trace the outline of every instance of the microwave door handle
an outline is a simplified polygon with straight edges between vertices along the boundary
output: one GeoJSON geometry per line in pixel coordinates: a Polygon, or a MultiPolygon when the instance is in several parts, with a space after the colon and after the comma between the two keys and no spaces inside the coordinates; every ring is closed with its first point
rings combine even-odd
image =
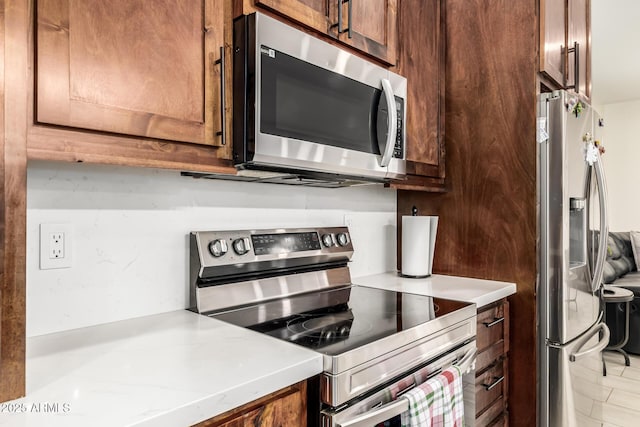
{"type": "Polygon", "coordinates": [[[388,131],[386,143],[380,160],[380,166],[384,168],[388,166],[392,157],[395,144],[397,129],[397,112],[395,104],[395,98],[391,84],[388,79],[382,79],[381,81],[383,94],[386,100],[388,113],[388,131]]]}
{"type": "Polygon", "coordinates": [[[383,406],[376,409],[354,417],[347,421],[335,424],[335,427],[370,427],[379,423],[381,423],[401,414],[409,409],[409,401],[404,398],[400,398],[383,406]]]}

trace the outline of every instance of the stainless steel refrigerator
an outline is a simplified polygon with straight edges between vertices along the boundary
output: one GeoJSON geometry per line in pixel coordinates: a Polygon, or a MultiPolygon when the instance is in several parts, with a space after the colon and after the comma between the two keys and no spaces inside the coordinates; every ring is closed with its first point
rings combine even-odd
{"type": "Polygon", "coordinates": [[[597,144],[602,122],[590,105],[564,90],[539,95],[537,133],[538,151],[538,225],[539,229],[538,258],[539,268],[537,292],[538,324],[538,424],[544,427],[587,426],[600,424],[597,420],[605,397],[602,393],[602,368],[601,351],[608,344],[609,331],[603,322],[600,295],[608,231],[606,189],[604,173],[597,144]]]}

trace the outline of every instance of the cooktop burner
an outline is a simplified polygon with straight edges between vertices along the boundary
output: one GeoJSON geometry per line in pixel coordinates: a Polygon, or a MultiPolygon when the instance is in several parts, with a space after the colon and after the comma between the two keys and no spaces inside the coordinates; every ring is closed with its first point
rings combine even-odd
{"type": "Polygon", "coordinates": [[[328,355],[337,355],[427,322],[467,306],[469,304],[443,299],[354,285],[348,287],[304,294],[210,315],[216,318],[310,348],[314,349],[328,355]]]}
{"type": "MultiPolygon", "coordinates": [[[[350,336],[351,328],[354,318],[350,308],[343,312],[323,314],[318,313],[314,314],[303,314],[297,315],[287,321],[285,334],[281,338],[312,348],[316,348],[346,339],[350,336]]],[[[278,329],[275,334],[270,331],[264,331],[271,335],[282,335],[278,329]]],[[[260,327],[251,329],[260,330],[260,327]]]]}

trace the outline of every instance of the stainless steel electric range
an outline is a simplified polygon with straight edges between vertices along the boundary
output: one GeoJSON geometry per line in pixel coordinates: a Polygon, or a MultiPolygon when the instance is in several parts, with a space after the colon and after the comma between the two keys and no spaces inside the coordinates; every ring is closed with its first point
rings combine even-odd
{"type": "Polygon", "coordinates": [[[467,425],[472,425],[475,414],[473,364],[475,358],[476,308],[473,304],[420,295],[397,292],[357,285],[352,282],[348,265],[354,249],[347,227],[313,228],[192,232],[190,241],[190,302],[193,311],[312,349],[323,355],[324,370],[308,387],[309,427],[319,425],[331,427],[394,425],[406,407],[404,399],[397,399],[401,393],[416,385],[419,379],[427,379],[453,363],[463,366],[465,386],[465,416],[467,425]]]}

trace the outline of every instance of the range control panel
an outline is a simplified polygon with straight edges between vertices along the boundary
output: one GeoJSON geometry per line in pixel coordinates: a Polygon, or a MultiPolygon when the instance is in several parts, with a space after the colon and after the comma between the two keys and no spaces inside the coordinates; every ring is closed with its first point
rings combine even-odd
{"type": "Polygon", "coordinates": [[[404,157],[404,126],[403,122],[404,114],[404,102],[400,97],[396,97],[397,123],[397,127],[396,138],[394,146],[393,156],[394,158],[403,159],[404,157]]]}
{"type": "Polygon", "coordinates": [[[349,231],[347,227],[331,227],[323,228],[252,230],[191,232],[192,250],[197,250],[201,266],[206,267],[212,267],[232,264],[236,265],[249,263],[308,257],[320,257],[324,255],[339,255],[350,260],[353,248],[349,231]]]}
{"type": "Polygon", "coordinates": [[[300,233],[291,233],[259,234],[250,236],[253,245],[255,255],[274,254],[278,254],[302,251],[317,250],[321,250],[320,238],[317,232],[304,232],[300,233]]]}

